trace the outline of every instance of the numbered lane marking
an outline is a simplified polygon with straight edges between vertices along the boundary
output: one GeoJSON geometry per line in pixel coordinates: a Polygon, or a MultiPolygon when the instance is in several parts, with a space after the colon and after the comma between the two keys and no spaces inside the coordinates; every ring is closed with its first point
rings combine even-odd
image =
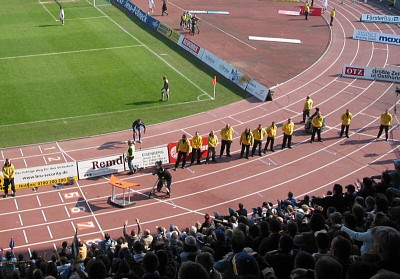
{"type": "Polygon", "coordinates": [[[65,199],[78,198],[80,198],[80,196],[78,192],[71,192],[69,193],[65,193],[64,196],[65,199]]]}
{"type": "Polygon", "coordinates": [[[78,229],[78,230],[82,230],[92,228],[96,227],[95,226],[93,221],[88,221],[90,222],[77,223],[76,225],[78,229]]]}

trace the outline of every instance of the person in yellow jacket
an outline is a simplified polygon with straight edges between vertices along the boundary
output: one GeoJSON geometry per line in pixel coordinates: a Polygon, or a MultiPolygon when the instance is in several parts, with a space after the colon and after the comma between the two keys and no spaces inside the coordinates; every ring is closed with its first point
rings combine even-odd
{"type": "Polygon", "coordinates": [[[181,158],[182,160],[182,169],[186,168],[185,167],[187,156],[191,150],[191,146],[190,142],[187,138],[186,134],[183,134],[181,139],[178,142],[178,143],[176,147],[176,151],[178,152],[177,159],[174,170],[176,171],[179,165],[181,158]]]}
{"type": "Polygon", "coordinates": [[[310,5],[308,1],[307,2],[306,0],[304,9],[305,13],[305,20],[308,20],[308,16],[310,11],[310,5]]]}
{"type": "Polygon", "coordinates": [[[266,129],[267,135],[267,140],[266,144],[264,148],[264,153],[266,153],[268,148],[269,143],[270,145],[270,151],[274,152],[274,147],[273,149],[274,144],[274,140],[277,133],[277,125],[276,127],[274,120],[271,125],[266,129]]]}
{"type": "Polygon", "coordinates": [[[348,132],[349,130],[349,126],[352,119],[352,113],[348,111],[350,110],[348,109],[346,109],[346,111],[343,115],[342,113],[341,120],[342,122],[340,136],[339,135],[340,139],[343,135],[344,132],[347,138],[349,138],[348,132]]]}
{"type": "Polygon", "coordinates": [[[11,184],[12,196],[15,196],[16,192],[14,180],[15,172],[15,168],[13,164],[11,163],[10,159],[6,158],[5,162],[2,169],[4,181],[4,197],[5,199],[8,195],[9,184],[10,186],[11,184]]]}
{"type": "Polygon", "coordinates": [[[241,149],[240,158],[242,158],[245,150],[246,152],[246,159],[249,159],[249,154],[250,146],[253,145],[254,141],[254,138],[252,133],[250,130],[250,128],[246,128],[244,132],[241,134],[240,141],[241,149]]]}
{"type": "Polygon", "coordinates": [[[306,99],[305,104],[304,102],[303,113],[303,118],[302,123],[305,123],[306,119],[306,118],[310,117],[310,110],[312,109],[313,105],[313,100],[309,97],[311,96],[307,96],[306,99]]]}
{"type": "Polygon", "coordinates": [[[336,16],[336,12],[335,8],[333,8],[330,14],[330,26],[333,26],[333,21],[336,16]]]}
{"type": "Polygon", "coordinates": [[[217,162],[216,158],[215,160],[216,152],[216,146],[217,146],[219,141],[217,136],[214,133],[214,131],[210,131],[208,138],[208,150],[206,160],[206,164],[210,163],[209,162],[210,154],[212,158],[212,162],[217,162]]]}
{"type": "Polygon", "coordinates": [[[385,130],[386,140],[387,142],[388,140],[388,131],[391,124],[392,119],[392,115],[389,112],[387,108],[385,112],[381,116],[381,124],[379,129],[379,133],[378,134],[377,139],[379,139],[383,131],[383,129],[385,130]]]}
{"type": "Polygon", "coordinates": [[[311,122],[312,128],[311,144],[312,143],[313,143],[315,138],[315,134],[317,133],[318,141],[321,142],[322,142],[321,135],[321,129],[323,125],[323,121],[324,119],[321,113],[322,112],[318,112],[316,116],[315,115],[311,122]]]}
{"type": "Polygon", "coordinates": [[[261,149],[262,151],[262,141],[265,135],[266,135],[266,131],[262,126],[260,123],[257,128],[252,131],[253,136],[254,138],[254,142],[252,150],[252,155],[253,157],[258,146],[259,157],[260,156],[262,156],[261,149]]]}
{"type": "Polygon", "coordinates": [[[286,146],[286,142],[288,147],[290,149],[291,149],[292,137],[294,130],[294,124],[291,120],[291,118],[288,118],[288,121],[283,124],[282,128],[283,134],[283,139],[282,148],[283,150],[286,146]]]}
{"type": "Polygon", "coordinates": [[[229,125],[231,124],[225,124],[227,125],[223,128],[221,130],[220,134],[222,138],[221,142],[220,157],[221,159],[226,147],[226,153],[228,157],[231,157],[230,150],[231,145],[233,137],[234,131],[234,129],[229,125]]]}
{"type": "Polygon", "coordinates": [[[201,151],[203,144],[202,138],[199,133],[200,132],[196,131],[195,135],[192,139],[192,146],[191,161],[191,165],[193,165],[195,158],[196,156],[197,158],[197,164],[201,164],[200,160],[201,156],[201,151]]]}

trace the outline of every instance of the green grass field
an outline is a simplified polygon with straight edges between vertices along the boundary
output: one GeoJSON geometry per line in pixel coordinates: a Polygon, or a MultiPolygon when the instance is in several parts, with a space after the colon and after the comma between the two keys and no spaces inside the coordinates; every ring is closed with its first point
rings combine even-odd
{"type": "Polygon", "coordinates": [[[220,78],[218,82],[216,100],[211,99],[213,91],[212,79],[215,72],[203,65],[190,55],[137,21],[133,21],[117,9],[109,5],[93,7],[83,0],[65,0],[61,2],[65,10],[66,23],[63,27],[58,19],[59,9],[57,2],[47,0],[2,0],[0,4],[0,35],[2,39],[2,46],[0,50],[0,107],[2,114],[0,120],[1,135],[0,147],[6,147],[86,136],[128,129],[135,118],[143,118],[147,125],[188,115],[220,106],[239,100],[244,97],[244,93],[237,87],[220,78]],[[164,75],[169,77],[171,102],[159,102],[164,75]]]}

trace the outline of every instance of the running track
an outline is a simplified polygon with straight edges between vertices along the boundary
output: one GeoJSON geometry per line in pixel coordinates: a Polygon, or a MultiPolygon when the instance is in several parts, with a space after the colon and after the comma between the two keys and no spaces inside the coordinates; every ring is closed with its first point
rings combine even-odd
{"type": "MultiPolygon", "coordinates": [[[[121,235],[124,221],[128,218],[130,226],[134,226],[134,219],[139,218],[144,227],[154,232],[157,225],[167,226],[173,223],[181,228],[192,225],[197,220],[202,221],[204,213],[211,213],[216,210],[225,215],[228,207],[237,208],[238,202],[243,202],[248,210],[259,205],[264,201],[275,201],[286,196],[289,190],[301,199],[305,194],[320,195],[331,189],[335,182],[344,186],[358,178],[379,173],[387,168],[392,168],[392,160],[398,157],[398,116],[394,115],[389,142],[375,139],[379,123],[379,116],[387,108],[393,109],[398,101],[392,83],[346,79],[339,76],[343,64],[349,64],[380,67],[399,68],[400,54],[398,47],[389,45],[351,40],[353,29],[360,29],[387,33],[400,34],[399,27],[385,24],[363,24],[358,21],[361,13],[392,13],[377,6],[362,3],[337,5],[338,14],[331,32],[331,39],[326,52],[310,67],[300,74],[276,87],[273,102],[261,103],[251,98],[221,108],[149,127],[142,145],[143,149],[162,145],[180,139],[182,132],[192,136],[196,130],[205,137],[211,129],[218,131],[228,122],[236,130],[233,146],[233,158],[221,158],[218,164],[195,166],[173,173],[172,199],[148,199],[147,194],[156,179],[146,170],[133,176],[119,175],[120,179],[141,183],[134,198],[138,204],[130,208],[120,209],[109,206],[106,202],[111,192],[107,178],[77,181],[76,185],[57,190],[50,187],[40,187],[37,193],[27,190],[19,190],[17,198],[0,199],[1,219],[1,246],[8,247],[9,238],[14,236],[17,253],[27,253],[33,250],[49,251],[64,240],[71,240],[77,227],[80,238],[88,242],[102,238],[102,232],[109,232],[114,239],[121,235]],[[293,149],[280,151],[281,132],[275,141],[275,153],[249,159],[238,159],[239,146],[238,139],[240,133],[247,127],[253,129],[260,123],[267,127],[274,119],[280,126],[290,116],[296,124],[293,149]],[[310,144],[309,138],[300,122],[302,109],[306,94],[310,95],[327,119],[327,128],[323,135],[323,142],[310,144]],[[349,138],[339,139],[340,117],[347,107],[354,115],[349,138]]],[[[124,152],[126,148],[125,142],[131,135],[130,130],[88,138],[3,149],[0,153],[1,159],[11,158],[17,167],[29,167],[80,160],[124,152]]]]}

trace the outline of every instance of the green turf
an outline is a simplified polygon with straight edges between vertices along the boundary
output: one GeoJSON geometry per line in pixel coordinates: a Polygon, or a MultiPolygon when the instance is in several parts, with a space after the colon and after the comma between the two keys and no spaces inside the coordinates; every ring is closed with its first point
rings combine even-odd
{"type": "Polygon", "coordinates": [[[2,0],[0,4],[0,33],[3,47],[0,48],[0,108],[2,112],[0,123],[2,134],[0,138],[0,147],[4,147],[66,139],[128,129],[133,120],[140,117],[148,124],[155,123],[188,115],[220,106],[243,98],[243,92],[220,77],[217,87],[217,100],[210,100],[213,90],[212,77],[216,74],[162,36],[155,33],[139,22],[130,20],[127,16],[112,6],[93,7],[83,0],[71,0],[61,1],[65,11],[66,22],[63,27],[58,20],[59,7],[56,2],[47,1],[42,4],[37,0],[2,0]],[[159,102],[163,75],[167,75],[170,82],[171,102],[159,102]]]}

